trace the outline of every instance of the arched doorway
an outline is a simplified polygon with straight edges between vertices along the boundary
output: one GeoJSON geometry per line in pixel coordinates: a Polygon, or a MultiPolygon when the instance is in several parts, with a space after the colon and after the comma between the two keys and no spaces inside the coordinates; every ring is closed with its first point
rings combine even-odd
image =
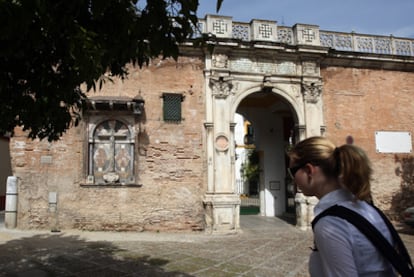
{"type": "Polygon", "coordinates": [[[311,209],[307,199],[297,193],[295,198],[286,199],[286,160],[285,149],[291,135],[293,143],[309,136],[323,134],[324,128],[322,97],[322,84],[317,62],[308,57],[304,60],[289,59],[284,56],[265,55],[268,50],[259,51],[250,56],[247,50],[243,52],[233,51],[229,48],[216,48],[214,54],[207,59],[205,73],[206,87],[206,119],[204,124],[206,137],[206,192],[203,200],[207,231],[218,232],[232,232],[240,229],[240,212],[241,200],[237,190],[237,182],[235,174],[236,156],[235,129],[237,125],[233,117],[239,112],[249,118],[255,129],[257,145],[261,148],[258,154],[262,169],[259,187],[261,214],[271,216],[282,214],[288,210],[287,205],[297,200],[301,203],[300,208],[304,212],[297,216],[298,225],[306,229],[312,216],[308,213],[311,209]],[[309,62],[315,70],[311,72],[302,70],[309,62]],[[285,124],[290,127],[288,132],[283,132],[285,124]],[[295,127],[292,135],[290,131],[292,123],[295,127]],[[249,106],[259,105],[255,109],[249,106]]]}
{"type": "MultiPolygon", "coordinates": [[[[243,119],[244,135],[243,144],[240,145],[240,134],[235,133],[236,150],[242,148],[244,153],[238,155],[238,159],[245,159],[236,163],[236,182],[238,185],[238,192],[240,193],[240,178],[241,176],[244,190],[241,193],[241,213],[245,210],[247,205],[252,206],[250,210],[254,210],[253,206],[258,205],[260,215],[268,217],[290,215],[294,219],[295,209],[294,197],[295,192],[291,182],[286,174],[287,162],[286,150],[293,143],[296,118],[291,106],[282,96],[270,90],[263,89],[252,93],[243,98],[238,105],[236,111],[236,115],[240,115],[243,119]],[[238,171],[242,173],[237,179],[238,171]],[[238,168],[238,164],[243,165],[238,168]]],[[[238,124],[240,124],[240,118],[238,124]]]]}

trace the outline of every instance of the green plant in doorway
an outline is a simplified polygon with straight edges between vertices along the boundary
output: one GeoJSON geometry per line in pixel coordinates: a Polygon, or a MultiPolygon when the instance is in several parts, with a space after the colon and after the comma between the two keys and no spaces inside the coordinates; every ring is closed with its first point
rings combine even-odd
{"type": "MultiPolygon", "coordinates": [[[[251,150],[248,150],[246,162],[242,164],[242,170],[244,179],[248,184],[249,182],[249,187],[255,187],[253,194],[259,193],[258,192],[258,185],[261,171],[259,165],[259,156],[258,152],[254,149],[249,149],[251,150]]],[[[252,193],[251,188],[249,194],[251,194],[252,193]]]]}

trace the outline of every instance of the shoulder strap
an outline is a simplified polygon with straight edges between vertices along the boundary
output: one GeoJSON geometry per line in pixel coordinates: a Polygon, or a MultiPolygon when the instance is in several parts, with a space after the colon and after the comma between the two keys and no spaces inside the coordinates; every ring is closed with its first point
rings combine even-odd
{"type": "MultiPolygon", "coordinates": [[[[396,250],[376,228],[365,218],[353,210],[338,205],[334,205],[321,213],[312,221],[312,230],[319,219],[325,216],[336,216],[346,220],[352,224],[363,233],[391,263],[398,272],[404,277],[413,276],[413,267],[407,251],[401,239],[388,219],[384,220],[389,228],[392,235],[399,248],[399,254],[396,250]],[[391,227],[390,229],[389,223],[391,227]]],[[[385,217],[381,211],[380,215],[385,217]]]]}
{"type": "Polygon", "coordinates": [[[377,207],[373,205],[372,205],[377,211],[380,215],[388,227],[389,230],[394,240],[394,241],[398,247],[397,251],[398,249],[399,254],[403,256],[409,265],[413,268],[412,262],[409,254],[401,238],[396,230],[393,225],[381,210],[377,207]]]}

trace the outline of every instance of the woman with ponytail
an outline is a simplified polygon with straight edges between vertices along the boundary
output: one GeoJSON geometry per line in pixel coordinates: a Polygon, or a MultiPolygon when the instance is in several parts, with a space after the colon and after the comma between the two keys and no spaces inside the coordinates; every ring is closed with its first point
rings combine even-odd
{"type": "MultiPolygon", "coordinates": [[[[315,216],[335,205],[340,205],[360,214],[377,228],[389,242],[393,243],[391,234],[386,224],[381,216],[371,204],[370,182],[372,173],[370,161],[364,151],[356,146],[347,144],[337,147],[330,141],[323,137],[312,137],[297,143],[289,153],[290,163],[288,171],[300,191],[307,196],[316,196],[319,200],[314,210],[315,216]]],[[[354,225],[343,219],[335,216],[325,216],[320,219],[314,228],[315,251],[312,252],[309,262],[309,268],[311,276],[371,276],[383,277],[397,276],[390,263],[367,238],[354,225]]]]}

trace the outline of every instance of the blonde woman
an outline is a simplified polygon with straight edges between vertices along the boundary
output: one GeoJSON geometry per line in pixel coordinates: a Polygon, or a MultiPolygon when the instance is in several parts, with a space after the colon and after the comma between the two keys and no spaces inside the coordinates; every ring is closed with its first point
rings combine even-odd
{"type": "MultiPolygon", "coordinates": [[[[370,162],[363,150],[355,146],[347,144],[337,147],[330,141],[323,137],[312,137],[298,143],[289,153],[290,161],[289,172],[300,191],[307,196],[315,196],[320,200],[314,209],[315,216],[334,205],[339,205],[351,209],[364,217],[378,229],[390,243],[394,243],[390,231],[382,218],[375,208],[371,205],[370,182],[372,171],[370,162]]],[[[309,269],[311,276],[369,276],[384,277],[397,276],[391,264],[363,234],[352,224],[341,218],[333,216],[326,216],[321,218],[315,226],[314,231],[315,250],[311,254],[309,262],[309,269]]]]}

